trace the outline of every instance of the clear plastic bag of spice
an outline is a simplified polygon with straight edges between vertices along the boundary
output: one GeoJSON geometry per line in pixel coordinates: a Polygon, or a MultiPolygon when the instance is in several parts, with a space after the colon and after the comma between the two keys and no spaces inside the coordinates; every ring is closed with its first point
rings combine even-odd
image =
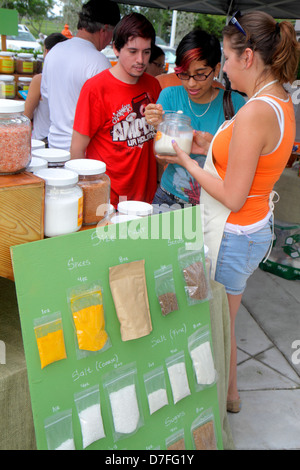
{"type": "Polygon", "coordinates": [[[194,374],[197,392],[215,384],[217,380],[217,373],[215,369],[212,347],[212,343],[211,334],[208,326],[207,325],[195,331],[191,336],[188,337],[188,349],[193,365],[194,374]]]}
{"type": "Polygon", "coordinates": [[[148,402],[150,415],[151,415],[166,405],[168,405],[168,401],[165,376],[163,367],[161,366],[144,375],[144,381],[148,402]]]}
{"type": "Polygon", "coordinates": [[[61,313],[58,312],[53,314],[38,318],[34,320],[34,330],[42,369],[47,366],[53,363],[61,360],[67,358],[65,346],[61,313]]]}
{"type": "Polygon", "coordinates": [[[105,437],[105,434],[101,412],[99,384],[95,386],[77,393],[74,395],[74,399],[76,406],[80,423],[82,436],[83,447],[84,449],[93,443],[105,437]]]}
{"type": "Polygon", "coordinates": [[[173,434],[167,437],[165,442],[167,451],[168,450],[174,451],[181,450],[186,450],[185,444],[184,429],[180,429],[180,430],[173,434]]]}
{"type": "Polygon", "coordinates": [[[184,283],[184,287],[188,304],[191,305],[203,302],[211,299],[211,291],[205,264],[204,246],[200,248],[195,244],[191,244],[187,243],[184,247],[179,248],[178,253],[178,261],[182,274],[184,283]]]}
{"type": "Polygon", "coordinates": [[[68,301],[71,311],[74,328],[75,328],[77,348],[76,350],[78,360],[91,354],[106,351],[111,345],[110,339],[105,328],[105,321],[102,288],[99,282],[88,284],[84,284],[68,289],[68,301]]]}
{"type": "Polygon", "coordinates": [[[135,363],[130,363],[113,371],[102,377],[102,381],[111,413],[111,422],[113,431],[113,435],[115,442],[119,440],[133,435],[143,424],[143,418],[138,391],[137,371],[135,363]]]}
{"type": "Polygon", "coordinates": [[[156,295],[160,306],[162,315],[165,316],[174,311],[178,311],[178,303],[176,294],[174,281],[173,274],[173,269],[172,265],[162,266],[162,267],[154,272],[155,288],[156,295]]]}
{"type": "Polygon", "coordinates": [[[192,436],[193,446],[195,450],[218,450],[217,441],[215,429],[215,423],[214,414],[212,408],[209,408],[201,413],[193,422],[191,426],[191,432],[192,436]]]}
{"type": "Polygon", "coordinates": [[[48,450],[76,450],[75,447],[72,420],[72,410],[70,409],[55,414],[45,419],[44,426],[46,437],[48,450]]]}

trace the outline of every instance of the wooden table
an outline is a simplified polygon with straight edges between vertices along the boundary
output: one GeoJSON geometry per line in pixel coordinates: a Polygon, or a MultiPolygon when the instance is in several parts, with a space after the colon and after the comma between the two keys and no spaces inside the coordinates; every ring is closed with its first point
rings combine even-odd
{"type": "Polygon", "coordinates": [[[13,280],[14,279],[10,253],[10,247],[16,245],[23,243],[40,240],[44,238],[44,204],[45,184],[43,180],[28,172],[25,172],[14,175],[8,175],[0,176],[0,276],[13,280]]]}

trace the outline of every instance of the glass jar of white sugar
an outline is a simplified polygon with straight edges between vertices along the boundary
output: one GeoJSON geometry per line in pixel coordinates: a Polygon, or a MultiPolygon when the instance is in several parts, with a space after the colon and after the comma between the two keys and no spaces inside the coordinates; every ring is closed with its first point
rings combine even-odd
{"type": "Polygon", "coordinates": [[[44,225],[44,236],[50,237],[72,233],[77,231],[82,227],[83,204],[83,193],[81,188],[77,185],[78,179],[78,174],[70,170],[57,168],[48,168],[40,170],[35,173],[37,176],[45,180],[45,202],[44,225]]]}
{"type": "Polygon", "coordinates": [[[193,130],[190,124],[191,122],[190,118],[179,111],[177,112],[172,112],[164,114],[163,121],[158,126],[156,135],[154,141],[154,150],[155,154],[163,156],[172,155],[177,155],[172,144],[172,140],[175,140],[179,147],[188,154],[190,154],[192,145],[193,135],[193,130]]]}

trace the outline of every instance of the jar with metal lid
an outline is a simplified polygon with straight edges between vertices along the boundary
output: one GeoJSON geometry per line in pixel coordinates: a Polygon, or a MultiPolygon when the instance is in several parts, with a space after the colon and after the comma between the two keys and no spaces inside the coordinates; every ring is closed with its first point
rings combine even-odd
{"type": "Polygon", "coordinates": [[[105,163],[97,160],[89,159],[76,159],[68,161],[65,165],[65,168],[78,172],[79,178],[78,184],[79,184],[83,191],[83,225],[94,225],[101,221],[106,215],[110,208],[110,178],[105,174],[106,168],[105,163]]]}
{"type": "Polygon", "coordinates": [[[0,98],[7,99],[15,99],[16,95],[16,88],[15,83],[14,76],[8,75],[0,75],[0,98]]]}
{"type": "Polygon", "coordinates": [[[188,154],[190,154],[192,145],[193,135],[193,130],[190,124],[191,122],[190,118],[178,111],[177,113],[164,113],[163,120],[158,126],[156,135],[154,141],[154,152],[159,155],[177,155],[172,144],[172,140],[175,140],[179,147],[188,154]]]}
{"type": "Polygon", "coordinates": [[[45,181],[45,201],[44,224],[44,236],[51,237],[72,233],[77,231],[82,227],[83,194],[82,190],[78,185],[78,173],[62,168],[47,168],[35,172],[35,175],[41,178],[45,181]]]}
{"type": "Polygon", "coordinates": [[[13,74],[15,70],[15,61],[14,54],[13,52],[5,51],[0,51],[0,73],[3,74],[13,74]]]}
{"type": "Polygon", "coordinates": [[[38,148],[40,149],[36,149],[32,150],[32,156],[38,157],[47,160],[48,164],[48,168],[64,168],[66,162],[70,160],[70,152],[62,149],[50,148],[38,148]]]}
{"type": "Polygon", "coordinates": [[[0,99],[0,174],[13,174],[18,173],[26,169],[30,162],[31,158],[31,121],[23,114],[25,106],[25,102],[5,99],[0,99]]]}
{"type": "Polygon", "coordinates": [[[21,74],[33,74],[35,71],[35,63],[34,54],[30,53],[18,53],[16,57],[16,73],[21,74]]]}
{"type": "Polygon", "coordinates": [[[150,204],[140,201],[126,201],[128,200],[119,202],[117,207],[119,215],[134,216],[143,217],[151,215],[153,212],[153,206],[150,204]]]}
{"type": "Polygon", "coordinates": [[[18,77],[17,80],[17,94],[18,98],[20,98],[26,100],[29,87],[32,80],[32,77],[18,77]]]}

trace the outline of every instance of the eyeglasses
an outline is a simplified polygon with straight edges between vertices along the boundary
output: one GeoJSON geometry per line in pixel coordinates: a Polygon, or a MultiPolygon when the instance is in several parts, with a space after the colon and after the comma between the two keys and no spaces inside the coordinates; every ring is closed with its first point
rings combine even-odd
{"type": "Polygon", "coordinates": [[[248,36],[247,35],[245,31],[238,21],[237,18],[238,16],[238,19],[241,15],[240,10],[236,11],[232,17],[229,22],[229,24],[234,25],[244,36],[248,36]]]}
{"type": "Polygon", "coordinates": [[[215,69],[213,68],[210,73],[206,75],[204,74],[188,75],[190,74],[184,73],[176,73],[177,77],[182,80],[188,80],[191,78],[192,78],[196,81],[205,81],[211,74],[215,69]]]}
{"type": "Polygon", "coordinates": [[[153,61],[152,63],[158,67],[158,68],[163,69],[165,68],[165,64],[160,63],[153,61]]]}

